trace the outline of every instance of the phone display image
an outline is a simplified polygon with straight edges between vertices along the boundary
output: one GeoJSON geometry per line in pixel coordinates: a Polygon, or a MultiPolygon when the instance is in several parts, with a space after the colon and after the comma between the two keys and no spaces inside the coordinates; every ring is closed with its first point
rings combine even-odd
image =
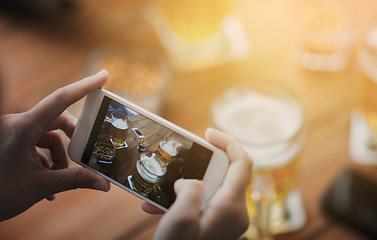
{"type": "Polygon", "coordinates": [[[176,197],[174,190],[174,182],[180,178],[203,179],[212,156],[213,152],[192,140],[122,104],[105,96],[103,100],[88,141],[81,162],[115,181],[128,190],[137,193],[139,197],[146,198],[167,209],[172,205],[176,197]]]}

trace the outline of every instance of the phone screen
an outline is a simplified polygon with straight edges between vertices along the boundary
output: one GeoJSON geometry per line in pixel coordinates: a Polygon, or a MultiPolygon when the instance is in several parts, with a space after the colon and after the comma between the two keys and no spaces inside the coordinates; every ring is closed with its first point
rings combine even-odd
{"type": "Polygon", "coordinates": [[[108,97],[104,96],[86,147],[81,161],[85,164],[114,180],[118,183],[158,204],[167,209],[172,205],[176,198],[174,190],[174,182],[181,178],[202,180],[209,164],[213,151],[172,130],[128,107],[108,97]]]}

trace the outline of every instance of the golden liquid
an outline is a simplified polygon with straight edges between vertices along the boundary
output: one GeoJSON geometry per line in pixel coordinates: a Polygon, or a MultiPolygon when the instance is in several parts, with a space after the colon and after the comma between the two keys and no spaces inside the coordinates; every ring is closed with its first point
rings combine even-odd
{"type": "Polygon", "coordinates": [[[357,80],[358,86],[357,96],[356,100],[357,108],[361,110],[363,113],[369,126],[377,133],[377,68],[373,71],[368,74],[364,72],[361,72],[357,80]],[[374,73],[376,74],[370,77],[374,73]]]}
{"type": "Polygon", "coordinates": [[[157,0],[156,3],[169,24],[173,32],[174,32],[182,39],[186,41],[195,42],[202,41],[210,37],[219,30],[221,23],[223,19],[229,11],[230,1],[228,0],[189,0],[191,1],[185,0],[178,1],[170,0],[157,0]]]}
{"type": "Polygon", "coordinates": [[[112,124],[111,123],[110,132],[110,136],[113,143],[116,147],[123,146],[125,140],[126,140],[128,128],[124,129],[120,129],[115,126],[112,124]]]}
{"type": "MultiPolygon", "coordinates": [[[[285,201],[289,193],[296,188],[298,168],[299,163],[300,153],[293,158],[293,159],[283,166],[278,168],[265,169],[253,171],[253,177],[257,175],[266,175],[270,177],[273,181],[275,189],[275,199],[272,204],[271,213],[271,227],[276,226],[288,218],[285,205],[285,201]]],[[[246,199],[248,212],[251,219],[255,219],[256,215],[255,205],[252,196],[252,188],[250,183],[246,191],[246,199]]]]}
{"type": "Polygon", "coordinates": [[[163,166],[165,166],[169,165],[172,160],[173,160],[174,156],[173,156],[168,153],[167,153],[160,145],[156,151],[156,158],[159,163],[163,166]]]}
{"type": "Polygon", "coordinates": [[[136,191],[141,194],[141,195],[146,196],[152,191],[155,184],[148,182],[142,178],[138,171],[137,170],[136,166],[135,169],[133,173],[132,174],[132,182],[136,191]]]}
{"type": "Polygon", "coordinates": [[[336,53],[339,49],[347,40],[347,36],[344,36],[345,31],[348,31],[350,20],[350,12],[348,2],[344,0],[306,0],[301,3],[302,5],[301,13],[302,17],[302,26],[303,30],[301,36],[303,40],[302,44],[304,49],[309,52],[328,54],[336,53]]]}
{"type": "MultiPolygon", "coordinates": [[[[150,172],[149,176],[144,173],[149,171],[143,166],[143,164],[138,161],[136,166],[132,174],[132,180],[135,190],[139,193],[144,196],[146,196],[152,191],[154,187],[160,180],[159,176],[155,175],[154,174],[150,172]]],[[[160,173],[163,171],[160,165],[159,166],[156,161],[156,164],[151,165],[154,166],[153,168],[148,170],[154,170],[154,173],[160,173]]],[[[151,160],[154,161],[156,160],[151,160]]]]}

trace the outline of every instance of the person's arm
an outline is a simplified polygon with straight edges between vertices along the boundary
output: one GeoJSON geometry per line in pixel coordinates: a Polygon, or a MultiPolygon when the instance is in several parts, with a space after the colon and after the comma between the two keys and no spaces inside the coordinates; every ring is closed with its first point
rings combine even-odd
{"type": "Polygon", "coordinates": [[[103,86],[108,79],[108,73],[105,69],[97,74],[57,90],[40,102],[33,108],[27,112],[22,113],[5,115],[0,118],[0,187],[1,191],[0,200],[0,221],[9,219],[25,211],[36,203],[44,199],[53,200],[55,193],[78,188],[90,188],[105,191],[110,189],[109,182],[86,168],[68,168],[68,154],[58,131],[62,130],[70,139],[75,127],[76,119],[66,111],[69,106],[91,92],[103,86]],[[48,154],[41,149],[45,149],[50,153],[48,154]]]}
{"type": "MultiPolygon", "coordinates": [[[[237,239],[247,230],[249,221],[246,205],[245,190],[250,180],[251,176],[252,162],[248,155],[236,140],[230,136],[213,129],[208,129],[206,133],[207,140],[226,152],[230,161],[230,165],[222,185],[209,202],[207,207],[203,210],[200,209],[203,195],[203,186],[201,181],[195,180],[178,180],[175,184],[175,190],[177,195],[177,199],[161,220],[155,233],[154,238],[156,240],[183,239],[181,240],[208,239],[226,239],[228,240],[237,239]]],[[[148,203],[142,205],[144,211],[151,213],[161,213],[148,203]]]]}

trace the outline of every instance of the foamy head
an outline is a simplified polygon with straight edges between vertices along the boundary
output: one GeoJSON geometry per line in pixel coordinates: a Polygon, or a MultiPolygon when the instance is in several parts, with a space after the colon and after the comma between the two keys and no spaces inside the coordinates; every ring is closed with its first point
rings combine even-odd
{"type": "Polygon", "coordinates": [[[126,120],[118,119],[113,119],[111,122],[114,127],[120,129],[125,130],[123,129],[128,129],[128,124],[126,120]]]}
{"type": "Polygon", "coordinates": [[[235,136],[241,143],[256,163],[263,161],[267,164],[266,159],[269,159],[269,164],[277,164],[276,161],[281,162],[289,161],[290,158],[297,153],[296,149],[294,153],[287,154],[290,155],[285,157],[286,153],[280,153],[275,155],[280,155],[279,159],[272,159],[270,156],[286,148],[289,140],[301,129],[303,122],[303,112],[301,106],[293,98],[285,100],[266,95],[254,91],[250,91],[243,94],[229,95],[227,101],[222,101],[221,104],[214,105],[213,110],[213,120],[216,127],[223,131],[235,136]]]}
{"type": "Polygon", "coordinates": [[[140,157],[140,163],[142,164],[141,171],[139,171],[139,172],[145,180],[149,181],[153,181],[154,180],[158,177],[164,175],[166,171],[166,169],[161,166],[157,160],[156,161],[155,155],[151,156],[148,156],[144,154],[140,157]]]}
{"type": "Polygon", "coordinates": [[[166,141],[161,141],[160,143],[160,147],[168,154],[173,157],[177,155],[178,154],[177,143],[175,141],[171,141],[165,142],[166,141]]]}

